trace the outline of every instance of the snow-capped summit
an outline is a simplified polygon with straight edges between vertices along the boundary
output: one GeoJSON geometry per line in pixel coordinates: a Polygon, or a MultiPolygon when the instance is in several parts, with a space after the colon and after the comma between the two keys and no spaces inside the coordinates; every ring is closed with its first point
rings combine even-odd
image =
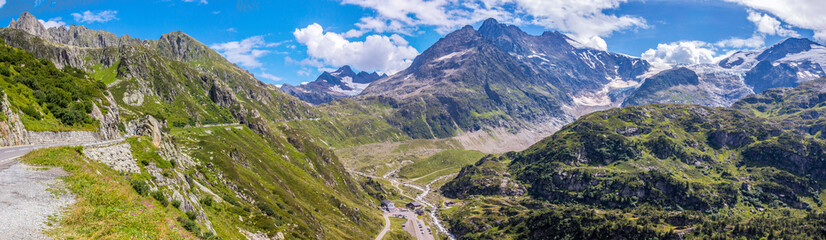
{"type": "Polygon", "coordinates": [[[375,72],[371,73],[363,72],[355,73],[350,66],[346,65],[333,72],[323,72],[315,81],[302,84],[298,86],[294,86],[287,84],[281,86],[282,91],[297,97],[302,100],[314,104],[319,104],[329,102],[339,98],[358,95],[372,82],[386,76],[385,74],[380,75],[375,72]]]}
{"type": "MultiPolygon", "coordinates": [[[[693,71],[698,75],[700,80],[698,84],[677,84],[646,95],[637,95],[626,101],[624,105],[632,105],[654,103],[680,103],[697,104],[711,106],[728,106],[740,99],[750,94],[759,93],[771,88],[784,87],[795,87],[800,83],[813,80],[826,75],[826,47],[808,39],[802,38],[789,38],[764,49],[749,51],[739,51],[721,60],[716,65],[708,64],[682,66],[693,71]]],[[[666,72],[662,72],[661,78],[678,78],[681,76],[666,72]]]]}

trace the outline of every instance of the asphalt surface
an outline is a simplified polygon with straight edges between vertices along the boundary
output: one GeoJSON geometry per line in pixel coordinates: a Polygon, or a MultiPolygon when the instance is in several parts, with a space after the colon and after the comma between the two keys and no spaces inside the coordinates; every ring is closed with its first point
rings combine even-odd
{"type": "Polygon", "coordinates": [[[403,229],[413,236],[419,240],[435,240],[434,234],[431,229],[427,226],[423,220],[419,219],[417,215],[413,212],[405,209],[401,209],[397,208],[397,209],[390,212],[385,212],[384,214],[385,218],[390,217],[403,217],[408,220],[404,225],[403,229]]]}
{"type": "Polygon", "coordinates": [[[389,230],[391,222],[390,223],[389,215],[386,213],[384,213],[383,216],[385,220],[385,224],[383,229],[382,230],[377,236],[375,239],[376,240],[381,240],[387,232],[389,230]]]}

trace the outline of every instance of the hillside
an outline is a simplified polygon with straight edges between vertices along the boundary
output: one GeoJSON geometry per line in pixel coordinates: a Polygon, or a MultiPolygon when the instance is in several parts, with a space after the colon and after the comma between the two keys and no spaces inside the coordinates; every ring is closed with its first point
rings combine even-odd
{"type": "Polygon", "coordinates": [[[67,209],[69,219],[57,219],[58,230],[49,234],[55,237],[116,238],[140,228],[149,239],[158,236],[151,227],[160,219],[181,230],[181,238],[199,237],[204,239],[275,238],[320,239],[370,238],[381,228],[382,222],[375,206],[378,200],[367,194],[360,182],[353,178],[320,138],[280,123],[316,118],[322,115],[310,105],[282,92],[275,86],[264,84],[208,47],[182,32],[167,33],[156,40],[141,40],[77,26],[46,29],[32,14],[24,13],[8,27],[0,30],[2,60],[3,90],[8,101],[3,104],[3,142],[7,145],[38,143],[48,136],[68,136],[64,139],[50,138],[48,143],[75,143],[89,141],[96,143],[76,150],[44,150],[28,156],[31,164],[60,167],[69,171],[69,179],[89,177],[88,172],[74,171],[76,164],[59,158],[72,152],[84,155],[71,157],[106,165],[96,174],[105,179],[115,179],[105,187],[117,188],[120,193],[145,205],[160,209],[147,221],[137,218],[131,228],[108,231],[106,225],[120,223],[115,205],[107,200],[89,199],[83,181],[67,181],[67,191],[82,200],[67,209]],[[106,214],[95,217],[108,224],[80,225],[72,219],[87,219],[86,208],[106,214]]]}
{"type": "MultiPolygon", "coordinates": [[[[442,211],[452,229],[461,239],[484,238],[543,238],[551,236],[581,238],[621,238],[625,239],[644,238],[688,239],[727,238],[756,238],[779,235],[789,238],[806,238],[826,228],[823,222],[818,220],[822,210],[822,183],[824,176],[823,141],[776,127],[775,122],[730,109],[683,105],[661,105],[657,104],[608,110],[587,115],[524,151],[501,157],[509,160],[508,172],[470,170],[491,164],[491,160],[484,160],[465,170],[442,188],[446,195],[465,199],[459,207],[442,211]],[[479,174],[486,174],[488,181],[513,175],[507,179],[526,186],[526,195],[492,188],[478,178],[479,174]],[[478,212],[479,207],[491,210],[478,212]],[[517,195],[508,199],[502,195],[517,195]]],[[[782,99],[773,103],[765,102],[771,108],[786,105],[782,99]]],[[[800,85],[796,91],[802,91],[820,81],[800,85]]]]}

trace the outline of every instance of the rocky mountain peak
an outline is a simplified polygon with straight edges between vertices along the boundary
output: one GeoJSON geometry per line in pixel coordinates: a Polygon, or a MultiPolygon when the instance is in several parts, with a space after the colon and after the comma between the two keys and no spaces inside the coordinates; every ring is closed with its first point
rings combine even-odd
{"type": "Polygon", "coordinates": [[[9,28],[18,29],[34,35],[40,36],[44,35],[47,31],[45,27],[41,24],[35,16],[28,12],[25,12],[20,15],[20,18],[16,20],[12,20],[9,25],[9,28]]]}
{"type": "Polygon", "coordinates": [[[163,35],[156,41],[158,48],[163,50],[159,52],[169,58],[186,61],[202,59],[220,59],[220,56],[208,47],[182,31],[174,31],[163,35]]]}
{"type": "Polygon", "coordinates": [[[349,65],[344,65],[334,72],[332,73],[338,76],[347,76],[352,77],[356,76],[356,74],[349,65]]]}
{"type": "Polygon", "coordinates": [[[791,54],[794,54],[811,50],[813,46],[818,46],[820,45],[808,39],[804,38],[789,38],[772,46],[767,49],[757,57],[757,61],[775,61],[784,57],[791,54]]]}

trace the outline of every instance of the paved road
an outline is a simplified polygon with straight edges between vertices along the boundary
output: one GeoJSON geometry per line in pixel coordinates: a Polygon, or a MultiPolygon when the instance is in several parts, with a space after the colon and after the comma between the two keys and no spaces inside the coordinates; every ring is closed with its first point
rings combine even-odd
{"type": "Polygon", "coordinates": [[[391,222],[390,221],[389,216],[386,212],[385,214],[383,214],[385,220],[385,224],[383,230],[379,233],[375,239],[376,240],[381,240],[387,232],[389,230],[391,222]]]}
{"type": "MultiPolygon", "coordinates": [[[[435,240],[432,230],[427,226],[423,220],[419,219],[417,215],[414,213],[405,209],[400,209],[398,208],[390,212],[385,212],[384,215],[385,219],[388,221],[387,223],[389,226],[389,217],[402,217],[408,220],[404,225],[403,229],[416,238],[414,239],[423,240],[435,240]]],[[[384,236],[385,232],[384,230],[377,238],[377,240],[384,236]]],[[[387,230],[388,227],[384,228],[387,230]]]]}
{"type": "MultiPolygon", "coordinates": [[[[447,175],[443,176],[432,181],[423,188],[408,182],[403,182],[395,178],[389,177],[389,175],[398,170],[392,171],[382,177],[364,173],[353,170],[349,170],[351,173],[367,177],[386,179],[391,182],[391,185],[397,189],[401,195],[410,199],[414,199],[430,207],[431,211],[431,217],[437,228],[437,230],[447,234],[449,239],[455,239],[451,233],[446,230],[441,224],[441,222],[436,213],[436,208],[423,198],[431,191],[430,186],[437,181],[455,174],[447,175]],[[404,185],[408,187],[416,189],[422,192],[421,194],[414,197],[406,195],[403,189],[398,186],[400,185],[404,185]]],[[[406,224],[405,230],[418,239],[435,239],[431,232],[428,232],[428,228],[422,220],[415,218],[415,213],[407,211],[405,214],[409,214],[408,220],[415,219],[420,222],[423,227],[424,235],[420,232],[417,235],[418,226],[410,227],[409,220],[406,224]],[[419,235],[423,235],[420,238],[419,235]]],[[[400,208],[390,213],[391,217],[394,213],[399,213],[400,208]]],[[[438,170],[439,172],[446,169],[438,170]]]]}

